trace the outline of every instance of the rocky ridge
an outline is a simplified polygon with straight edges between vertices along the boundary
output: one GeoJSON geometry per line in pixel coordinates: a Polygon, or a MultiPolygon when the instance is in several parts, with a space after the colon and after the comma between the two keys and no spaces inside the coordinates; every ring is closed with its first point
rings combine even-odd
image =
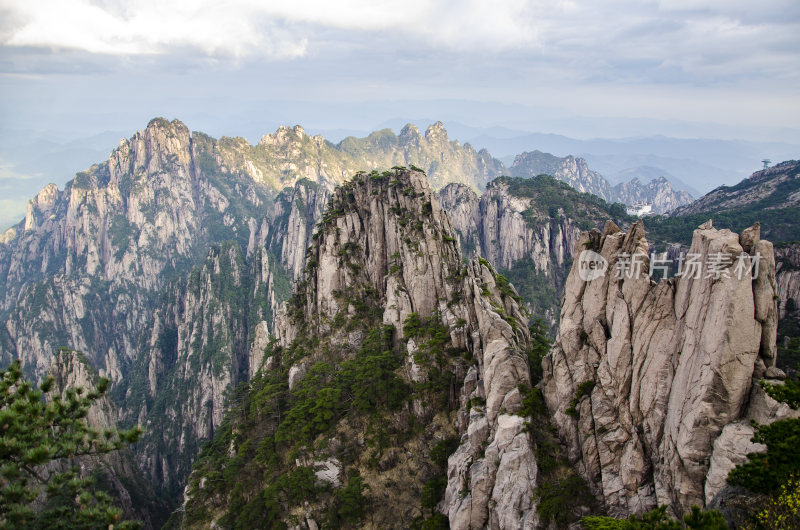
{"type": "Polygon", "coordinates": [[[796,208],[800,203],[800,161],[792,160],[779,163],[774,166],[754,173],[749,178],[745,179],[735,186],[722,186],[693,202],[674,211],[673,215],[684,215],[737,209],[750,206],[757,203],[762,203],[763,207],[776,208],[796,208]]]}
{"type": "Polygon", "coordinates": [[[491,182],[481,197],[460,184],[450,184],[438,192],[439,201],[450,217],[464,253],[482,256],[523,290],[530,313],[543,317],[551,326],[557,323],[558,294],[562,291],[575,244],[581,231],[600,226],[606,219],[613,218],[621,222],[620,213],[594,196],[576,191],[551,177],[539,176],[528,179],[503,177],[491,182]]]}
{"type": "Polygon", "coordinates": [[[585,159],[570,155],[563,158],[537,151],[518,154],[510,168],[511,175],[529,178],[542,174],[549,174],[568,184],[579,191],[594,194],[611,203],[621,202],[628,205],[642,201],[652,204],[654,213],[663,214],[692,201],[691,195],[684,190],[674,190],[670,182],[663,177],[653,179],[643,184],[635,177],[629,181],[612,186],[603,176],[589,168],[585,159]]]}
{"type": "Polygon", "coordinates": [[[657,214],[665,214],[693,201],[692,196],[687,191],[673,189],[672,184],[662,176],[643,183],[636,177],[629,181],[615,185],[612,189],[611,194],[612,202],[621,202],[629,205],[639,202],[645,202],[653,205],[653,212],[657,214]]]}
{"type": "Polygon", "coordinates": [[[771,242],[760,240],[758,226],[743,232],[741,237],[727,230],[715,230],[709,221],[695,231],[691,249],[705,264],[709,256],[722,255],[725,266],[717,277],[704,268],[697,278],[690,276],[654,282],[649,278],[649,247],[640,221],[626,233],[609,221],[604,230],[582,233],[574,252],[595,251],[608,262],[607,274],[587,282],[581,279],[577,260],[566,282],[558,340],[543,363],[544,375],[542,388],[548,408],[573,463],[610,514],[621,516],[643,512],[664,503],[680,514],[694,504],[711,505],[724,486],[728,470],[745,459],[752,433],[749,419],[766,422],[788,415],[787,407],[778,405],[753,381],[783,375],[775,368],[777,316],[775,266],[771,242]],[[763,257],[754,279],[748,267],[757,252],[763,257]],[[745,269],[740,279],[734,268],[740,260],[745,269]],[[641,274],[625,265],[639,262],[641,274]],[[631,272],[616,279],[617,268],[631,272]]]}
{"type": "Polygon", "coordinates": [[[604,177],[590,169],[585,159],[570,155],[562,158],[536,150],[531,152],[525,152],[516,156],[510,170],[512,176],[531,178],[541,174],[551,175],[565,182],[579,191],[591,193],[607,200],[611,197],[611,187],[604,177]]]}
{"type": "Polygon", "coordinates": [[[148,306],[175,271],[185,270],[201,260],[208,242],[230,238],[246,241],[254,218],[262,218],[269,202],[268,191],[235,171],[215,165],[213,141],[203,138],[196,140],[182,123],[157,119],[113,152],[107,161],[77,175],[62,192],[49,185],[29,205],[27,217],[17,230],[17,236],[0,247],[0,276],[2,280],[0,313],[8,316],[2,359],[19,355],[29,372],[41,378],[55,349],[65,343],[84,350],[92,365],[117,382],[137,356],[138,332],[144,329],[149,316],[148,306]]]}
{"type": "MultiPolygon", "coordinates": [[[[412,390],[408,399],[393,406],[377,405],[389,436],[412,418],[426,427],[397,448],[417,448],[401,457],[379,457],[377,469],[370,468],[369,428],[363,432],[363,416],[334,408],[331,426],[313,438],[311,445],[294,445],[296,463],[283,471],[285,477],[314,461],[340,478],[359,476],[369,487],[366,502],[372,509],[368,527],[407,524],[418,514],[419,485],[432,471],[428,455],[436,443],[455,434],[456,450],[447,461],[443,496],[437,508],[448,516],[452,528],[493,527],[534,528],[537,514],[532,500],[537,466],[523,418],[514,414],[522,402],[518,386],[531,383],[524,351],[528,340],[526,320],[512,288],[501,281],[487,262],[476,259],[464,266],[449,220],[421,172],[399,171],[359,175],[335,191],[307,253],[305,280],[299,283],[294,297],[277,318],[278,341],[265,360],[261,378],[285,377],[288,403],[301,407],[306,381],[321,374],[328,362],[340,366],[330,376],[334,382],[364,351],[377,322],[401,354],[394,375],[412,390]],[[432,344],[446,345],[449,357],[432,354],[432,344]],[[437,374],[448,374],[449,384],[440,388],[437,374]]],[[[184,521],[204,526],[210,519],[231,522],[233,497],[211,492],[204,484],[213,456],[207,455],[190,479],[184,521]]],[[[242,444],[267,444],[254,433],[281,432],[281,426],[271,427],[265,418],[256,429],[235,422],[231,428],[244,434],[234,441],[229,454],[241,453],[242,444]]],[[[300,512],[289,503],[282,510],[300,515],[306,527],[314,527],[334,500],[322,493],[300,512]]],[[[257,381],[249,394],[264,393],[257,381]]],[[[220,454],[223,468],[233,463],[220,454]]],[[[292,417],[291,409],[281,415],[292,417]]]]}

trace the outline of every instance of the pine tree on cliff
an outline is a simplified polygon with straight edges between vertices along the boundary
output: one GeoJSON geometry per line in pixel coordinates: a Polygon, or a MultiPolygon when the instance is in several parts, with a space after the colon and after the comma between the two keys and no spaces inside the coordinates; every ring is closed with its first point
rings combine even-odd
{"type": "MultiPolygon", "coordinates": [[[[800,523],[800,453],[797,448],[800,443],[800,418],[786,418],[767,425],[756,425],[756,432],[751,441],[766,445],[766,452],[750,453],[747,461],[733,469],[727,478],[731,484],[742,486],[753,492],[764,496],[762,509],[753,516],[753,528],[797,528],[800,523]]],[[[788,378],[782,385],[775,385],[764,382],[760,384],[770,396],[779,401],[786,403],[793,409],[800,409],[800,378],[788,378]]]]}
{"type": "Polygon", "coordinates": [[[50,376],[37,388],[23,377],[19,361],[14,361],[6,370],[0,371],[0,528],[137,528],[139,524],[132,521],[121,522],[122,510],[113,505],[111,497],[104,492],[93,490],[93,479],[81,478],[73,465],[73,459],[82,456],[107,454],[137,440],[142,432],[139,427],[128,430],[106,429],[100,430],[88,427],[87,418],[91,405],[103,396],[108,387],[108,379],[101,379],[95,389],[86,391],[82,388],[69,388],[62,394],[54,389],[54,379],[50,376]]]}

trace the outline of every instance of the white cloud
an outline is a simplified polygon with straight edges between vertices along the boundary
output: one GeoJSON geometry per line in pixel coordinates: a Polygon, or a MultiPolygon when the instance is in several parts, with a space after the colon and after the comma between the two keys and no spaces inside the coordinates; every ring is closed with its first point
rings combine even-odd
{"type": "MultiPolygon", "coordinates": [[[[36,1],[0,0],[0,43],[7,48],[22,46],[73,50],[115,56],[171,55],[177,58],[177,64],[185,65],[197,58],[235,64],[247,59],[290,59],[313,55],[354,72],[375,67],[368,61],[411,62],[442,52],[442,57],[462,56],[449,64],[461,69],[514,64],[516,70],[537,71],[553,82],[576,83],[601,79],[638,84],[667,82],[706,85],[744,78],[789,81],[800,79],[800,2],[793,0],[659,0],[644,3],[639,0],[373,0],[224,0],[40,0],[36,1]]],[[[20,59],[17,69],[23,72],[28,63],[20,59]]]]}
{"type": "Polygon", "coordinates": [[[406,1],[348,0],[341,2],[318,0],[279,1],[233,0],[227,2],[188,0],[169,2],[161,0],[121,0],[115,3],[86,0],[42,0],[35,2],[1,0],[0,5],[7,20],[1,39],[5,45],[79,49],[93,53],[116,54],[157,54],[184,47],[198,48],[208,55],[253,56],[291,58],[304,55],[316,31],[329,28],[350,31],[389,32],[416,37],[430,44],[459,49],[502,49],[528,46],[537,43],[537,33],[533,23],[534,16],[545,7],[520,0],[471,1],[465,2],[410,0],[406,1]]]}

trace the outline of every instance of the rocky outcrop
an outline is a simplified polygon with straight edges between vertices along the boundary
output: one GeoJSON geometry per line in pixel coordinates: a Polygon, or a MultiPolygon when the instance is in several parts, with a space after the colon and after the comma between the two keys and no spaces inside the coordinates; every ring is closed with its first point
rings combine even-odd
{"type": "MultiPolygon", "coordinates": [[[[755,430],[752,423],[767,424],[783,419],[800,417],[800,411],[791,409],[786,403],[778,402],[768,395],[760,385],[753,383],[745,413],[743,417],[726,425],[714,442],[704,489],[704,498],[707,508],[720,509],[725,513],[729,512],[731,504],[736,505],[735,499],[739,496],[750,496],[749,492],[744,492],[727,484],[727,476],[734,467],[745,462],[749,453],[766,451],[766,446],[752,441],[755,430]]],[[[774,384],[780,384],[779,380],[766,380],[774,384]]]]}
{"type": "Polygon", "coordinates": [[[538,476],[534,446],[526,429],[525,418],[514,414],[520,405],[522,397],[518,387],[530,385],[530,376],[520,349],[527,337],[502,317],[511,314],[512,322],[527,322],[515,306],[505,299],[503,304],[510,312],[497,311],[501,297],[491,269],[474,260],[468,271],[464,292],[468,304],[474,304],[475,321],[471,319],[468,329],[474,342],[471,346],[478,360],[478,366],[466,375],[460,396],[459,431],[462,435],[461,443],[448,462],[448,481],[442,508],[448,516],[451,528],[534,528],[539,521],[532,495],[538,476]],[[485,403],[485,405],[468,407],[467,403],[485,403]]]}
{"type": "Polygon", "coordinates": [[[610,202],[619,202],[629,205],[639,202],[651,204],[653,213],[658,214],[664,214],[684,205],[691,203],[693,199],[687,191],[673,189],[672,184],[662,175],[643,184],[638,178],[634,178],[630,181],[618,184],[611,189],[610,202]]]}
{"type": "Polygon", "coordinates": [[[512,176],[518,176],[526,178],[531,178],[541,174],[547,174],[567,183],[578,191],[591,193],[609,201],[611,197],[611,187],[603,176],[591,170],[584,158],[577,158],[571,155],[563,158],[539,151],[523,152],[516,156],[510,170],[512,176]]]}
{"type": "MultiPolygon", "coordinates": [[[[448,463],[448,484],[442,511],[448,514],[452,528],[484,527],[529,528],[536,519],[531,497],[536,476],[535,462],[523,418],[512,414],[522,400],[516,386],[531,382],[521,348],[527,343],[526,319],[513,299],[501,292],[492,269],[475,260],[462,272],[459,248],[451,237],[451,224],[421,173],[398,173],[389,183],[359,178],[336,193],[332,205],[335,217],[328,212],[330,228],[322,227],[309,255],[309,275],[302,322],[309,323],[317,333],[329,333],[329,323],[343,307],[336,293],[351,291],[353,285],[364,282],[377,291],[377,298],[386,302],[382,322],[403,330],[403,322],[412,313],[428,316],[437,314],[450,329],[450,340],[455,348],[466,348],[478,361],[473,370],[479,385],[461,384],[459,430],[463,435],[458,449],[448,463]],[[363,265],[355,269],[339,265],[348,248],[364,249],[363,265]],[[466,408],[467,400],[485,400],[485,407],[466,408]]],[[[285,345],[297,335],[290,323],[277,325],[288,332],[280,338],[285,345]]]]}
{"type": "Polygon", "coordinates": [[[776,272],[777,292],[779,299],[779,316],[782,319],[795,312],[800,308],[800,243],[794,242],[775,247],[776,272]]]}
{"type": "Polygon", "coordinates": [[[442,189],[438,195],[443,208],[448,212],[464,254],[481,256],[508,276],[524,293],[530,312],[543,318],[552,326],[558,323],[558,293],[562,292],[575,244],[581,231],[593,227],[614,216],[608,207],[590,195],[580,193],[551,177],[538,176],[529,179],[502,177],[494,180],[480,197],[464,186],[452,184],[442,189]]]}
{"type": "MultiPolygon", "coordinates": [[[[82,456],[72,460],[69,465],[77,469],[82,477],[92,477],[103,484],[105,493],[111,495],[122,509],[125,518],[139,520],[147,530],[159,528],[167,518],[169,508],[166,503],[158,499],[152,487],[136,464],[130,447],[100,456],[82,456]]],[[[48,373],[54,378],[54,390],[63,396],[69,388],[81,388],[85,393],[96,388],[99,381],[98,375],[85,358],[81,352],[62,348],[56,353],[48,373]]],[[[86,420],[89,427],[100,430],[117,427],[117,410],[109,397],[105,395],[94,402],[88,411],[86,420]]],[[[65,462],[55,465],[64,467],[65,462]]]]}
{"type": "Polygon", "coordinates": [[[688,268],[686,276],[653,282],[649,276],[649,248],[642,223],[637,221],[626,234],[610,222],[603,231],[582,233],[574,252],[592,252],[595,263],[607,262],[606,274],[598,277],[586,276],[582,258],[575,261],[566,283],[558,339],[543,363],[544,373],[542,388],[548,408],[573,463],[611,515],[637,514],[666,503],[678,514],[695,504],[704,505],[720,486],[721,461],[736,461],[730,454],[747,450],[747,428],[729,426],[753,417],[756,401],[750,393],[760,391],[752,382],[774,372],[775,357],[774,340],[777,320],[775,271],[772,244],[759,239],[757,226],[739,236],[727,230],[716,230],[708,222],[695,231],[690,254],[697,254],[700,264],[716,260],[720,267],[703,266],[696,274],[688,268]],[[762,256],[755,279],[750,266],[756,253],[762,256]],[[711,461],[717,471],[709,476],[711,461]]]}
{"type": "MultiPolygon", "coordinates": [[[[99,375],[88,363],[82,353],[76,350],[59,349],[50,366],[49,374],[54,380],[54,388],[63,396],[68,388],[83,388],[85,392],[93,389],[98,385],[99,375]]],[[[116,426],[117,416],[115,407],[108,396],[103,396],[92,404],[88,411],[87,422],[92,428],[110,428],[116,426]]]]}
{"type": "Polygon", "coordinates": [[[287,346],[295,337],[298,322],[315,333],[326,333],[331,329],[329,323],[342,308],[340,294],[363,282],[377,291],[376,299],[386,300],[387,310],[383,322],[402,328],[403,320],[412,312],[429,315],[449,299],[453,289],[444,279],[457,273],[461,263],[455,240],[448,241],[451,228],[446,214],[439,206],[423,174],[414,172],[398,173],[394,176],[359,176],[336,191],[307,255],[306,270],[308,277],[304,286],[304,314],[289,320],[285,318],[276,325],[282,345],[287,346]],[[355,267],[345,267],[347,256],[364,252],[366,262],[355,267]],[[399,264],[394,275],[387,274],[392,264],[399,264]]]}
{"type": "MultiPolygon", "coordinates": [[[[343,470],[356,468],[374,497],[369,519],[374,527],[409,525],[417,513],[420,483],[430,474],[429,452],[445,436],[457,435],[457,448],[446,463],[446,485],[437,509],[449,517],[451,527],[533,528],[537,520],[533,494],[537,473],[533,446],[523,417],[515,415],[523,399],[519,388],[531,385],[525,350],[529,340],[526,316],[512,287],[502,282],[487,261],[476,258],[465,266],[447,214],[441,207],[422,172],[396,170],[383,173],[361,174],[335,190],[308,249],[303,281],[298,282],[293,299],[280,311],[276,325],[278,341],[265,364],[264,378],[283,374],[288,392],[302,392],[307,378],[319,378],[328,365],[341,366],[364,346],[369,328],[381,327],[401,353],[402,365],[398,370],[411,392],[407,405],[381,419],[388,434],[407,422],[423,426],[402,446],[416,448],[402,455],[392,448],[374,456],[378,464],[363,464],[372,450],[363,441],[372,434],[359,430],[360,421],[351,409],[322,441],[319,437],[312,447],[297,446],[294,466],[285,471],[290,474],[299,466],[313,466],[317,477],[335,474],[335,482],[344,481],[343,470]],[[450,360],[426,358],[433,340],[449,352],[450,360]],[[443,370],[451,381],[442,394],[430,393],[441,380],[443,370]],[[438,330],[429,339],[419,327],[438,330]]],[[[217,496],[207,497],[201,470],[191,477],[186,506],[187,513],[196,518],[198,504],[221,517],[230,507],[217,496]]],[[[231,428],[240,434],[226,451],[232,456],[251,443],[248,433],[280,432],[281,426],[271,427],[272,416],[254,427],[236,424],[231,428]]],[[[305,520],[319,521],[326,496],[321,494],[303,510],[305,520]]],[[[205,469],[203,460],[195,469],[205,469]]]]}

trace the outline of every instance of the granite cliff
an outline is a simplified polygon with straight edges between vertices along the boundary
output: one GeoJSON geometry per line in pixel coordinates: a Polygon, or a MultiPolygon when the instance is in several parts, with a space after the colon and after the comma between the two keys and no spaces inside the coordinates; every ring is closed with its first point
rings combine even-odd
{"type": "MultiPolygon", "coordinates": [[[[171,508],[168,502],[158,498],[154,488],[141,474],[130,449],[126,449],[100,456],[83,456],[74,458],[70,461],[53,464],[56,469],[66,472],[67,466],[77,468],[79,476],[86,478],[92,477],[99,486],[116,500],[116,504],[123,510],[125,518],[141,521],[145,529],[149,530],[159,528],[165,522],[171,508]]],[[[54,380],[54,389],[63,396],[67,389],[80,388],[87,392],[96,388],[99,376],[80,352],[63,348],[58,350],[53,360],[49,374],[54,380]]],[[[100,430],[117,427],[117,409],[111,399],[106,395],[93,403],[86,418],[89,426],[100,430]]]]}
{"type": "MultiPolygon", "coordinates": [[[[179,517],[185,526],[228,525],[255,516],[311,528],[323,522],[391,526],[447,518],[452,527],[531,528],[545,525],[537,491],[549,479],[536,454],[556,453],[545,412],[532,420],[529,315],[558,324],[558,293],[564,292],[556,347],[546,361],[540,386],[569,458],[609,513],[624,515],[667,502],[678,512],[695,502],[716,505],[731,495],[723,482],[728,470],[753,448],[748,420],[767,421],[788,414],[751,382],[760,377],[776,377],[776,315],[797,315],[796,244],[783,244],[754,281],[579,281],[573,262],[588,247],[603,255],[614,268],[622,253],[636,255],[646,267],[649,249],[641,224],[589,231],[608,219],[630,222],[618,205],[611,206],[552,177],[501,178],[502,164],[485,153],[449,140],[440,123],[421,133],[412,126],[334,145],[299,128],[281,128],[254,146],[239,137],[217,140],[158,118],[61,190],[51,184],[30,201],[25,219],[0,238],[0,361],[21,357],[29,377],[57,372],[64,385],[91,383],[95,372],[112,380],[112,390],[96,416],[97,424],[145,427],[145,434],[122,461],[87,463],[109,470],[108,485],[129,511],[155,527],[166,504],[176,503],[197,460],[179,517]],[[66,359],[62,345],[86,352],[66,359]]],[[[705,256],[773,256],[754,226],[740,236],[708,227],[696,231],[693,249],[705,256]]],[[[765,215],[789,215],[771,226],[787,234],[797,176],[787,164],[757,181],[775,192],[754,194],[765,215]]]]}
{"type": "Polygon", "coordinates": [[[625,220],[625,210],[609,205],[594,195],[579,192],[552,177],[540,175],[528,179],[503,177],[494,180],[480,196],[460,184],[449,184],[438,193],[440,203],[450,216],[464,254],[482,256],[512,281],[520,291],[531,313],[545,319],[551,327],[557,325],[559,298],[573,255],[573,250],[580,232],[599,226],[607,219],[615,219],[621,223],[625,220]]]}
{"type": "Polygon", "coordinates": [[[650,267],[649,247],[640,221],[626,233],[609,221],[603,231],[583,232],[574,252],[594,252],[608,262],[605,276],[583,280],[579,260],[574,263],[566,283],[558,340],[544,362],[543,392],[554,423],[573,463],[610,514],[621,516],[642,512],[666,503],[678,515],[694,504],[711,507],[724,487],[728,471],[744,460],[747,452],[759,449],[748,442],[753,432],[749,419],[767,423],[790,414],[789,408],[770,399],[756,382],[764,378],[783,378],[782,372],[775,367],[777,314],[775,268],[772,244],[760,239],[758,226],[744,231],[740,236],[727,230],[715,230],[709,221],[695,231],[690,252],[706,265],[712,255],[722,258],[723,268],[688,273],[684,276],[653,282],[647,273],[650,267]],[[756,254],[762,258],[754,276],[750,264],[756,254]]]}
{"type": "Polygon", "coordinates": [[[190,479],[182,524],[192,527],[213,524],[232,525],[246,517],[266,517],[273,521],[300,520],[303,527],[311,528],[340,514],[342,487],[361,483],[362,516],[349,522],[374,527],[407,526],[435,507],[449,518],[451,527],[534,528],[536,517],[533,495],[537,468],[524,418],[513,413],[522,405],[519,387],[531,384],[525,350],[528,342],[527,321],[512,287],[482,259],[464,264],[449,221],[422,173],[399,170],[358,176],[335,191],[307,252],[305,278],[277,320],[278,341],[269,348],[262,370],[246,391],[242,402],[259,405],[248,415],[242,407],[234,409],[222,436],[218,452],[205,452],[190,479]],[[295,498],[286,490],[274,491],[274,510],[262,504],[252,493],[305,472],[313,472],[311,503],[295,498]],[[212,473],[253,465],[243,486],[233,491],[210,483],[212,473]],[[330,410],[318,421],[297,415],[300,409],[327,406],[330,410]],[[375,364],[370,381],[359,379],[364,363],[375,364]],[[267,452],[259,459],[247,448],[264,447],[267,452]],[[288,443],[280,434],[290,427],[296,433],[288,443]],[[380,433],[390,445],[384,446],[374,437],[380,433]],[[351,377],[371,394],[364,396],[351,377]],[[264,465],[272,459],[285,464],[264,465]]]}

